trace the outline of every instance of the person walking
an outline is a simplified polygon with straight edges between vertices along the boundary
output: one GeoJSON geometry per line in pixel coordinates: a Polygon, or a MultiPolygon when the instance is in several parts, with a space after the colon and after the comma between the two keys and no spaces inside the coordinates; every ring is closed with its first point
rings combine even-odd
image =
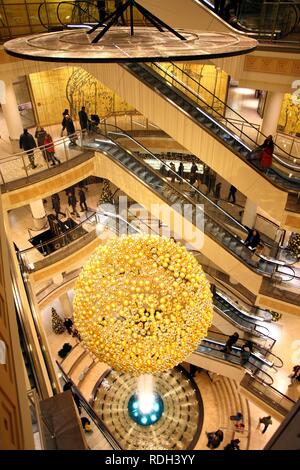
{"type": "MultiPolygon", "coordinates": [[[[45,141],[46,135],[47,133],[43,127],[39,126],[37,126],[35,133],[35,138],[37,141],[37,146],[40,147],[41,147],[45,145],[45,141]]],[[[47,161],[47,155],[45,149],[42,149],[42,152],[44,160],[47,161]]]]}
{"type": "Polygon", "coordinates": [[[236,196],[237,188],[232,185],[231,184],[229,191],[228,197],[227,201],[228,199],[229,203],[232,197],[232,201],[234,205],[236,202],[236,196]]]}
{"type": "Polygon", "coordinates": [[[207,194],[211,193],[210,192],[214,193],[216,180],[216,173],[213,171],[211,171],[209,175],[208,187],[208,191],[207,194]]]}
{"type": "Polygon", "coordinates": [[[63,120],[64,123],[63,128],[63,132],[65,128],[67,131],[67,135],[68,135],[70,139],[70,144],[68,145],[76,146],[76,140],[77,138],[75,134],[75,127],[72,118],[71,119],[70,115],[66,115],[63,120]]]}
{"type": "Polygon", "coordinates": [[[272,421],[271,416],[266,416],[262,418],[259,418],[259,425],[262,424],[264,424],[264,429],[263,427],[262,433],[265,433],[267,429],[272,423],[272,421]]]}
{"type": "Polygon", "coordinates": [[[82,106],[81,110],[78,113],[80,125],[82,131],[87,131],[88,129],[88,116],[85,110],[85,106],[82,106]]]}
{"type": "Polygon", "coordinates": [[[71,213],[77,216],[77,217],[81,217],[80,216],[77,210],[77,200],[75,194],[75,193],[70,192],[68,195],[68,205],[73,208],[71,213]]]}
{"type": "Polygon", "coordinates": [[[56,219],[58,219],[59,214],[60,214],[65,217],[66,217],[66,214],[61,211],[61,207],[60,198],[58,193],[56,193],[51,196],[52,202],[52,207],[54,210],[56,215],[56,219]]]}
{"type": "Polygon", "coordinates": [[[34,150],[37,146],[34,138],[28,131],[28,129],[24,129],[23,133],[20,137],[19,142],[20,149],[22,149],[27,153],[29,161],[31,165],[32,169],[34,169],[38,166],[35,164],[34,155],[34,150]]]}
{"type": "Polygon", "coordinates": [[[86,202],[86,196],[84,191],[83,188],[80,188],[78,193],[79,197],[80,206],[81,208],[81,212],[88,211],[88,208],[86,202]]]}
{"type": "Polygon", "coordinates": [[[47,132],[45,138],[44,142],[47,160],[51,163],[51,166],[55,166],[56,162],[58,164],[61,164],[60,160],[55,156],[55,150],[53,141],[51,135],[48,133],[47,132]]]}

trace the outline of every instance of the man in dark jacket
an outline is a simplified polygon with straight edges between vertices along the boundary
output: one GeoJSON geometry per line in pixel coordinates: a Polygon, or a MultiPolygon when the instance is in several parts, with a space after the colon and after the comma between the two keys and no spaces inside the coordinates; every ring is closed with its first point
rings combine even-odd
{"type": "Polygon", "coordinates": [[[26,130],[25,128],[23,133],[20,137],[19,144],[20,148],[26,151],[30,163],[32,168],[33,169],[37,167],[37,165],[35,165],[34,156],[34,150],[37,146],[34,137],[29,133],[27,129],[26,130]]]}
{"type": "Polygon", "coordinates": [[[82,107],[78,114],[81,128],[84,131],[88,130],[88,116],[85,110],[85,108],[83,105],[82,107]]]}
{"type": "Polygon", "coordinates": [[[250,229],[249,227],[245,226],[245,227],[248,231],[248,235],[245,241],[245,246],[246,246],[252,250],[255,250],[257,246],[260,242],[260,235],[258,231],[254,228],[255,229],[250,229]]]}
{"type": "Polygon", "coordinates": [[[66,214],[62,212],[61,213],[60,199],[59,194],[56,193],[51,196],[52,200],[52,207],[54,210],[56,214],[56,218],[58,219],[58,215],[60,214],[66,217],[66,214]]]}
{"type": "Polygon", "coordinates": [[[82,187],[81,189],[80,187],[79,191],[78,196],[79,194],[79,199],[81,210],[81,212],[86,211],[88,211],[88,208],[86,202],[86,198],[85,193],[82,187]]]}
{"type": "Polygon", "coordinates": [[[232,201],[234,205],[236,202],[236,196],[237,188],[232,185],[231,185],[229,190],[228,199],[229,203],[232,197],[232,201]]]}
{"type": "Polygon", "coordinates": [[[76,145],[76,141],[75,128],[72,118],[71,119],[70,115],[66,115],[64,118],[62,123],[63,127],[62,132],[65,128],[67,130],[67,134],[70,138],[70,145],[76,145]]]}
{"type": "Polygon", "coordinates": [[[72,214],[74,214],[78,217],[80,217],[79,212],[78,214],[76,206],[77,204],[77,200],[74,194],[70,193],[69,192],[68,199],[68,205],[72,207],[72,214]]]}

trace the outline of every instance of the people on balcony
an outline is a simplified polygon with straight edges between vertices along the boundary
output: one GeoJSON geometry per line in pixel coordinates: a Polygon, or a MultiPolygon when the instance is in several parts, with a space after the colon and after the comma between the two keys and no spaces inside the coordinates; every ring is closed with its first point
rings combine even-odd
{"type": "Polygon", "coordinates": [[[27,153],[30,164],[33,170],[34,169],[38,167],[35,163],[34,156],[34,150],[37,146],[34,138],[28,131],[28,129],[24,129],[23,133],[20,137],[19,142],[20,149],[22,149],[27,153]]]}

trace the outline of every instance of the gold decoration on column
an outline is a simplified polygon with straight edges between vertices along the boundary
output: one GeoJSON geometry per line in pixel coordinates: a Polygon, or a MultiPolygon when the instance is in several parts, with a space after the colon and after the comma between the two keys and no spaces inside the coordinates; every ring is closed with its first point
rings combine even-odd
{"type": "Polygon", "coordinates": [[[96,249],[83,269],[76,284],[74,304],[74,316],[75,324],[85,345],[102,361],[107,363],[116,370],[130,373],[136,375],[164,371],[177,365],[196,349],[200,342],[206,335],[212,320],[212,297],[209,284],[201,267],[193,255],[182,246],[167,238],[138,235],[114,239],[96,249]]]}

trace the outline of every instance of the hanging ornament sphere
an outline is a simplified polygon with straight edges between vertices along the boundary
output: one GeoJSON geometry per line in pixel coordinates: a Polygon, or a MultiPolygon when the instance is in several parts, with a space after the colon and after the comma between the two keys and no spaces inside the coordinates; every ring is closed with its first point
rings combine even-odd
{"type": "Polygon", "coordinates": [[[100,360],[110,365],[113,369],[137,375],[162,371],[172,368],[186,359],[197,347],[206,334],[212,320],[212,297],[209,284],[200,265],[192,254],[179,244],[168,238],[138,235],[113,239],[98,247],[83,268],[76,285],[74,301],[74,321],[84,343],[100,360]]]}

